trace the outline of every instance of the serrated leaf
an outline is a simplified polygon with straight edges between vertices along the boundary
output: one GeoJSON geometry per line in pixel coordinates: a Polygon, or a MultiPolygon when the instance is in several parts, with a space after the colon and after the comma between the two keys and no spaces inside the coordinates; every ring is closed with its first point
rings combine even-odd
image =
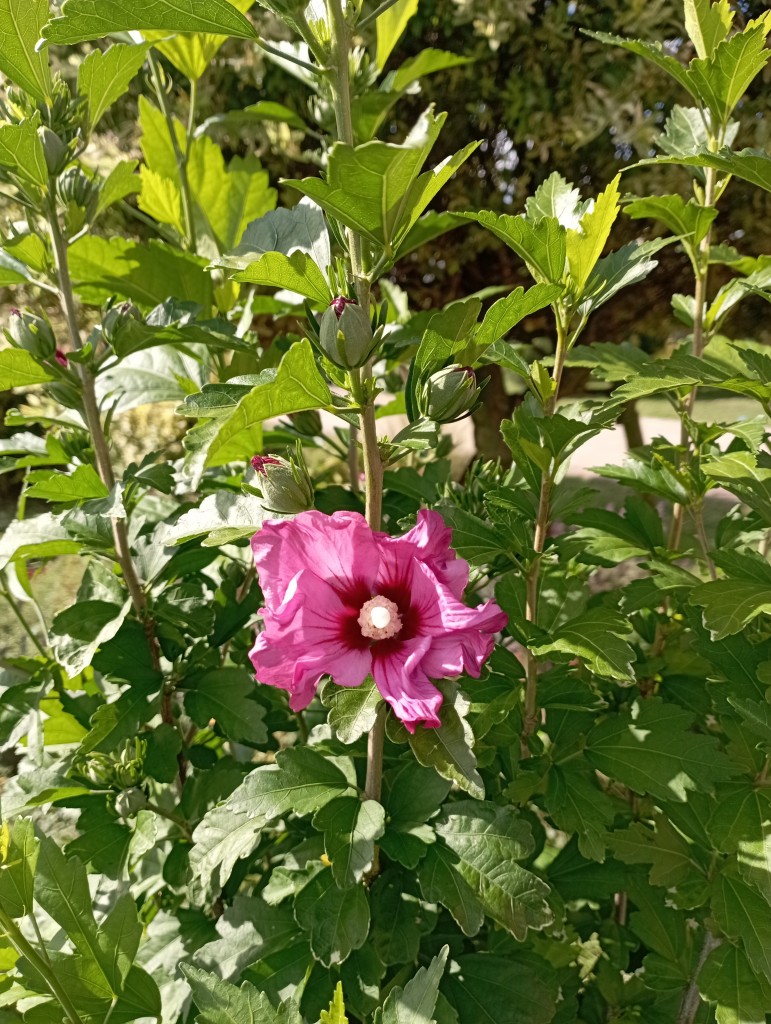
{"type": "Polygon", "coordinates": [[[328,232],[323,212],[315,203],[304,197],[294,207],[271,210],[247,225],[236,248],[214,262],[218,265],[244,271],[248,266],[268,253],[282,253],[288,257],[298,251],[307,254],[322,272],[326,272],[331,262],[331,250],[328,232]]]}
{"type": "Polygon", "coordinates": [[[383,807],[374,800],[361,800],[357,797],[341,796],[329,802],[316,813],[313,820],[314,827],[324,832],[325,850],[332,867],[332,874],[338,886],[343,888],[359,883],[372,864],[376,840],[384,833],[385,813],[383,807]]]}
{"type": "Polygon", "coordinates": [[[687,68],[674,57],[665,53],[661,44],[632,39],[607,33],[584,30],[585,34],[608,45],[621,47],[652,62],[671,76],[698,101],[699,97],[695,87],[688,77],[687,68]]]}
{"type": "Polygon", "coordinates": [[[688,241],[694,247],[698,245],[706,235],[717,214],[717,208],[702,206],[692,199],[686,203],[680,195],[661,195],[636,199],[624,207],[624,212],[634,219],[648,218],[660,221],[676,236],[688,241]]]}
{"type": "Polygon", "coordinates": [[[267,253],[235,275],[234,280],[239,282],[255,284],[290,290],[306,297],[324,306],[329,304],[332,297],[328,284],[321,271],[312,258],[302,251],[295,251],[290,257],[276,251],[267,253]]]}
{"type": "Polygon", "coordinates": [[[684,0],[685,28],[700,58],[709,58],[716,48],[726,37],[732,26],[733,14],[728,0],[684,0]]]}
{"type": "Polygon", "coordinates": [[[28,475],[29,485],[26,490],[27,496],[51,502],[71,502],[108,497],[109,492],[91,465],[80,465],[70,474],[54,471],[42,471],[28,475]]]}
{"type": "Polygon", "coordinates": [[[343,987],[341,982],[337,982],[334,995],[328,1009],[321,1012],[320,1024],[348,1024],[348,1019],[345,1015],[345,1006],[343,996],[343,987]]]}
{"type": "Polygon", "coordinates": [[[0,0],[0,71],[21,89],[39,101],[46,102],[52,97],[52,82],[47,53],[36,52],[36,43],[40,37],[42,28],[50,16],[49,0],[0,0]]]}
{"type": "Polygon", "coordinates": [[[437,832],[449,848],[458,858],[457,871],[471,888],[488,914],[522,942],[529,928],[539,930],[551,921],[551,914],[546,899],[550,889],[541,879],[519,865],[517,861],[526,859],[532,851],[533,844],[530,826],[509,809],[484,802],[460,801],[445,808],[436,825],[437,832]]]}
{"type": "Polygon", "coordinates": [[[655,698],[636,703],[631,713],[619,714],[600,723],[587,735],[586,758],[593,767],[625,784],[638,793],[649,793],[658,800],[686,802],[690,791],[710,792],[715,782],[722,781],[736,774],[736,769],[718,748],[715,739],[691,730],[692,716],[686,711],[655,698]]]}
{"type": "Polygon", "coordinates": [[[249,458],[254,452],[254,446],[250,441],[254,427],[266,419],[293,412],[327,407],[332,404],[331,392],[316,366],[310,342],[306,339],[294,343],[283,356],[273,381],[255,386],[239,403],[233,414],[222,424],[209,445],[206,460],[208,466],[224,465],[231,460],[249,458]]]}
{"type": "Polygon", "coordinates": [[[628,680],[634,678],[635,651],[623,637],[631,631],[631,624],[617,612],[602,608],[588,610],[558,627],[552,634],[548,642],[532,647],[535,654],[561,653],[571,658],[579,657],[598,675],[611,679],[628,680]]]}
{"type": "Polygon", "coordinates": [[[140,180],[134,173],[138,164],[138,160],[122,160],[113,164],[107,176],[101,184],[97,204],[95,216],[98,216],[115,203],[140,190],[140,180]]]}
{"type": "Polygon", "coordinates": [[[431,729],[418,725],[413,733],[409,735],[409,743],[418,762],[426,767],[433,768],[443,777],[453,782],[470,795],[480,799],[484,799],[484,784],[476,766],[476,759],[473,749],[473,733],[465,717],[469,703],[457,693],[453,698],[445,698],[439,713],[441,726],[431,729]]]}
{"type": "Polygon", "coordinates": [[[474,890],[457,869],[459,858],[442,843],[436,843],[429,846],[423,858],[418,865],[417,874],[423,896],[428,901],[439,903],[448,909],[464,934],[468,936],[475,936],[484,922],[484,909],[474,890]]]}
{"type": "Polygon", "coordinates": [[[457,972],[448,975],[442,984],[442,989],[463,1022],[472,1021],[476,1024],[548,1024],[554,1017],[559,991],[559,981],[554,968],[543,958],[527,951],[517,952],[503,957],[484,952],[456,957],[457,972]]]}
{"type": "Polygon", "coordinates": [[[739,632],[758,615],[771,613],[771,597],[768,592],[771,585],[771,567],[761,555],[732,555],[730,562],[725,561],[728,578],[713,580],[693,588],[690,595],[691,603],[701,607],[704,626],[709,629],[712,639],[721,640],[728,636],[739,632]]]}
{"type": "Polygon", "coordinates": [[[369,930],[370,916],[368,900],[363,887],[358,885],[342,889],[337,886],[331,870],[325,870],[316,875],[296,896],[294,906],[295,917],[299,925],[308,932],[311,949],[315,957],[326,967],[343,963],[352,951],[361,947],[366,940],[369,930]]]}
{"type": "Polygon", "coordinates": [[[253,495],[241,495],[226,491],[219,491],[204,498],[200,506],[185,513],[177,519],[164,538],[167,544],[180,544],[194,537],[205,535],[202,542],[203,546],[217,546],[250,536],[257,532],[266,516],[261,500],[253,495]]]}
{"type": "MultiPolygon", "coordinates": [[[[204,33],[199,32],[194,34],[182,33],[169,38],[169,31],[155,31],[145,30],[145,38],[155,43],[155,48],[161,53],[187,78],[194,80],[200,78],[219,49],[227,41],[227,36],[208,32],[204,33]]],[[[227,0],[242,13],[246,13],[252,5],[251,0],[227,0]]]]}
{"type": "MultiPolygon", "coordinates": [[[[260,992],[247,981],[238,986],[222,980],[217,975],[188,964],[182,964],[181,969],[192,991],[196,1007],[198,1011],[195,1020],[201,1024],[273,1024],[277,1021],[276,1010],[265,993],[260,992]]],[[[299,1024],[300,1017],[298,1012],[292,1024],[299,1024]]]]}
{"type": "Polygon", "coordinates": [[[770,56],[764,45],[771,23],[766,24],[765,19],[750,23],[745,30],[719,42],[711,56],[694,59],[686,72],[694,92],[711,111],[717,125],[726,124],[732,112],[756,76],[765,66],[770,56]]]}
{"type": "Polygon", "coordinates": [[[22,179],[35,185],[45,187],[48,182],[48,172],[42,143],[37,133],[37,125],[39,121],[39,114],[35,120],[28,119],[18,123],[7,123],[0,126],[0,167],[5,167],[22,179]]]}
{"type": "Polygon", "coordinates": [[[640,161],[640,164],[677,164],[691,167],[706,168],[712,167],[724,175],[733,175],[771,192],[771,158],[764,150],[748,148],[736,151],[726,147],[713,154],[706,150],[688,155],[675,155],[667,157],[658,157],[640,161]]]}
{"type": "Polygon", "coordinates": [[[620,173],[597,198],[592,208],[582,216],[579,229],[567,229],[566,250],[569,271],[576,294],[581,295],[597,262],[601,255],[610,234],[611,229],[618,215],[620,194],[619,187],[620,173]]]}
{"type": "Polygon", "coordinates": [[[389,994],[382,1008],[375,1010],[374,1024],[435,1024],[434,1017],[440,982],[443,976],[449,952],[449,946],[445,945],[437,956],[433,958],[428,967],[421,968],[403,989],[397,986],[389,994]]]}
{"type": "Polygon", "coordinates": [[[771,987],[764,978],[757,975],[750,965],[746,955],[740,947],[724,941],[718,948],[712,951],[699,972],[698,979],[699,991],[703,998],[717,1004],[716,1015],[717,1024],[766,1024],[768,1007],[771,1003],[771,987]]]}
{"type": "Polygon", "coordinates": [[[715,920],[726,935],[740,941],[754,971],[771,981],[771,917],[768,913],[768,905],[758,891],[727,871],[722,871],[715,882],[712,900],[712,910],[715,920]]]}
{"type": "Polygon", "coordinates": [[[136,30],[158,30],[187,33],[198,32],[211,33],[245,39],[254,39],[258,36],[250,22],[227,0],[135,0],[128,4],[115,0],[100,0],[98,7],[90,0],[66,0],[60,16],[52,19],[43,30],[42,35],[49,43],[68,45],[118,32],[136,30]]]}
{"type": "Polygon", "coordinates": [[[263,766],[250,773],[225,801],[208,811],[194,831],[194,845],[190,857],[195,892],[216,892],[227,880],[237,860],[250,854],[256,847],[262,827],[269,821],[291,811],[302,814],[313,813],[337,796],[347,795],[350,783],[338,767],[310,748],[302,747],[284,751],[278,755],[276,764],[263,766]]]}
{"type": "Polygon", "coordinates": [[[615,810],[610,800],[598,785],[594,774],[571,764],[563,766],[557,764],[550,768],[544,802],[556,825],[568,834],[577,834],[580,852],[588,859],[604,862],[608,840],[607,831],[615,818],[615,810]]]}
{"type": "Polygon", "coordinates": [[[525,292],[524,288],[518,288],[509,295],[496,301],[487,312],[474,337],[475,358],[478,358],[482,351],[498,340],[505,337],[514,326],[527,316],[555,301],[562,294],[562,288],[558,285],[537,284],[525,292]]]}
{"type": "Polygon", "coordinates": [[[691,875],[701,871],[701,866],[692,857],[688,842],[670,823],[666,817],[656,815],[653,829],[640,822],[633,822],[627,829],[614,831],[609,840],[614,856],[626,864],[651,864],[649,875],[651,884],[670,889],[688,880],[691,875]]]}
{"type": "Polygon", "coordinates": [[[257,687],[251,673],[243,669],[226,667],[209,671],[195,680],[195,686],[184,694],[185,710],[192,720],[203,728],[213,719],[229,740],[256,746],[268,741],[264,707],[252,699],[257,687]]]}
{"type": "Polygon", "coordinates": [[[379,68],[383,69],[392,51],[405,29],[409,21],[418,10],[418,0],[399,0],[377,18],[377,38],[376,63],[379,68]]]}
{"type": "Polygon", "coordinates": [[[329,708],[328,723],[340,740],[347,744],[353,743],[363,735],[370,732],[376,721],[378,708],[381,704],[382,700],[372,678],[368,677],[366,681],[357,687],[348,687],[338,686],[330,680],[324,683],[320,691],[320,698],[325,707],[329,708]]]}
{"type": "Polygon", "coordinates": [[[478,213],[469,213],[460,215],[477,222],[489,230],[506,244],[525,261],[537,281],[562,285],[566,272],[567,233],[555,217],[545,217],[533,224],[522,217],[483,211],[478,213]]]}
{"type": "Polygon", "coordinates": [[[112,44],[105,52],[98,49],[92,50],[78,67],[78,95],[86,97],[88,108],[88,131],[92,131],[108,109],[126,90],[143,63],[150,47],[150,43],[136,44],[112,44]]]}
{"type": "Polygon", "coordinates": [[[5,913],[12,918],[19,918],[32,913],[33,907],[34,880],[38,856],[39,841],[36,837],[32,818],[17,818],[10,829],[4,822],[6,848],[0,864],[0,906],[5,913]]]}

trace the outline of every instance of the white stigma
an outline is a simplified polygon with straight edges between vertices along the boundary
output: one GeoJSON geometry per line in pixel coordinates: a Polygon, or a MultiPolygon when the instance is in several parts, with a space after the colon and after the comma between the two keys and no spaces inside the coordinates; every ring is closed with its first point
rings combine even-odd
{"type": "Polygon", "coordinates": [[[402,623],[397,604],[382,596],[376,596],[365,603],[362,607],[358,618],[358,622],[363,636],[375,640],[388,639],[396,635],[401,631],[402,623]]]}

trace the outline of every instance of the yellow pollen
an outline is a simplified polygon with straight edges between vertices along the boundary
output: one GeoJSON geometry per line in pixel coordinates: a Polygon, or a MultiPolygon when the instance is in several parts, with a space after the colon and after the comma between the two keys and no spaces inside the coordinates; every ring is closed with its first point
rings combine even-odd
{"type": "Polygon", "coordinates": [[[358,622],[363,636],[376,640],[388,639],[396,635],[401,631],[402,623],[397,604],[382,596],[376,596],[365,603],[362,607],[358,618],[358,622]]]}

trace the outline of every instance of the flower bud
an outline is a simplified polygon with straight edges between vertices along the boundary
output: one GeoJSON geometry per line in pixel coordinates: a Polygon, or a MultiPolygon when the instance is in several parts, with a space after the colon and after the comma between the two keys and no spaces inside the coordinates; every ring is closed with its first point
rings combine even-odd
{"type": "Polygon", "coordinates": [[[316,410],[307,410],[297,413],[291,414],[290,419],[295,429],[301,434],[308,437],[316,437],[321,433],[322,427],[321,418],[319,414],[316,410]]]}
{"type": "Polygon", "coordinates": [[[451,423],[470,415],[479,404],[482,389],[477,386],[475,374],[471,368],[454,364],[430,375],[418,392],[417,403],[420,414],[438,423],[451,423]]]}
{"type": "Polygon", "coordinates": [[[57,134],[45,125],[41,125],[37,130],[42,146],[47,168],[50,175],[54,177],[63,171],[69,160],[69,151],[67,146],[57,134]]]}
{"type": "Polygon", "coordinates": [[[113,763],[111,758],[105,754],[97,752],[89,756],[88,760],[81,764],[79,769],[81,774],[93,784],[96,786],[111,786],[113,777],[113,763]]]}
{"type": "Polygon", "coordinates": [[[57,184],[57,191],[60,199],[65,206],[71,202],[89,212],[94,205],[98,194],[97,186],[85,174],[79,167],[72,167],[65,171],[61,176],[57,184]]]}
{"type": "Polygon", "coordinates": [[[104,340],[113,345],[122,324],[131,319],[142,322],[142,315],[139,309],[132,303],[127,301],[111,307],[104,314],[102,320],[102,333],[104,340]]]}
{"type": "Polygon", "coordinates": [[[302,455],[302,449],[298,443],[295,454],[287,459],[274,456],[254,456],[250,462],[258,476],[263,502],[267,510],[282,514],[297,514],[313,507],[314,501],[314,492],[312,483],[302,455]]]}
{"type": "Polygon", "coordinates": [[[42,359],[47,359],[54,355],[57,346],[53,332],[48,322],[44,318],[16,309],[12,309],[10,314],[9,329],[8,333],[13,343],[29,352],[32,356],[42,359]]]}
{"type": "Polygon", "coordinates": [[[120,817],[127,818],[132,817],[147,806],[147,798],[144,792],[138,787],[132,787],[117,794],[115,800],[115,811],[120,817]]]}
{"type": "Polygon", "coordinates": [[[373,334],[370,318],[366,311],[353,300],[337,297],[323,314],[319,328],[319,343],[326,356],[336,365],[344,369],[353,369],[364,365],[373,353],[380,339],[373,334]]]}

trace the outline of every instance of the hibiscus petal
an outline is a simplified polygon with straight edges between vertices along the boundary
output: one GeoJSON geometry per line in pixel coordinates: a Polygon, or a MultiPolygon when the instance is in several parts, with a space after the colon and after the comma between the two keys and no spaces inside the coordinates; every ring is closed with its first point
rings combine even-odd
{"type": "Polygon", "coordinates": [[[272,520],[265,522],[250,542],[267,607],[278,607],[291,581],[301,570],[310,569],[321,579],[343,592],[361,589],[371,592],[379,565],[379,550],[373,534],[363,517],[359,513],[343,511],[329,516],[311,509],[288,520],[272,520]]]}
{"type": "Polygon", "coordinates": [[[416,724],[423,722],[426,727],[433,728],[442,725],[438,715],[444,696],[430,681],[421,664],[431,642],[428,637],[417,637],[387,650],[383,655],[374,650],[372,674],[379,692],[392,708],[409,732],[414,733],[416,724]]]}
{"type": "MultiPolygon", "coordinates": [[[[469,575],[469,566],[465,560],[457,557],[456,553],[451,546],[452,538],[452,530],[446,526],[440,514],[436,511],[423,509],[418,512],[416,526],[401,537],[393,538],[383,534],[376,535],[379,543],[387,558],[397,549],[401,553],[410,555],[424,563],[431,569],[435,577],[457,597],[461,597],[468,583],[469,575]]],[[[393,573],[393,565],[389,571],[393,573]]]]}

